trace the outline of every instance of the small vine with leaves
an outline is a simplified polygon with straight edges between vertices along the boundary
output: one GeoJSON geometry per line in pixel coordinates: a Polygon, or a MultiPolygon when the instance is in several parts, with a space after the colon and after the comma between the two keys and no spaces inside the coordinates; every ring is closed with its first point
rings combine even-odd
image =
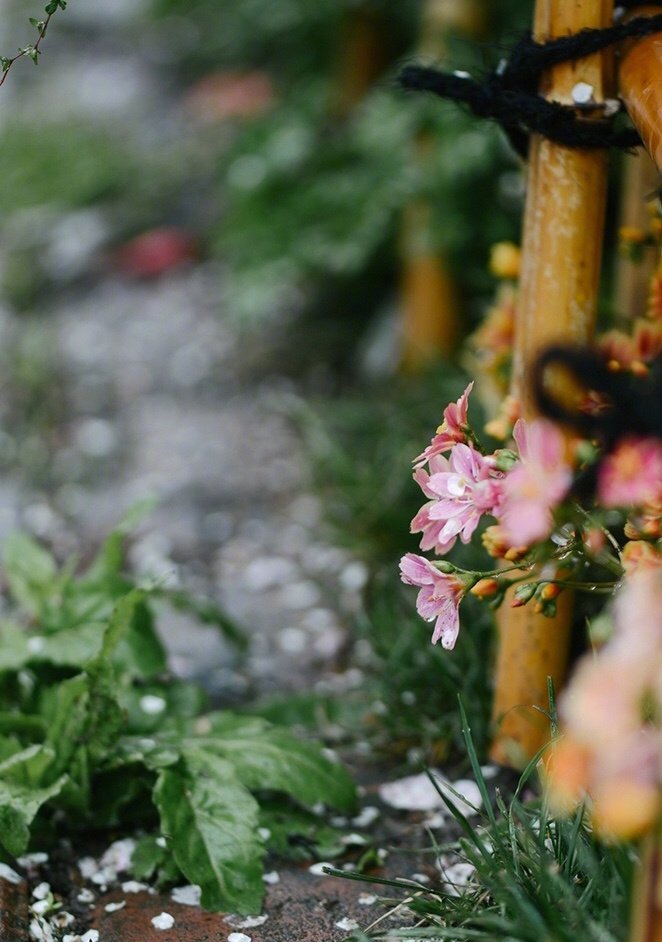
{"type": "Polygon", "coordinates": [[[4,83],[11,68],[17,60],[27,56],[37,66],[41,52],[40,46],[47,32],[51,20],[56,11],[66,9],[68,0],[49,0],[45,7],[45,16],[42,20],[31,16],[28,21],[37,31],[37,37],[35,41],[19,48],[18,53],[12,57],[0,56],[0,68],[2,72],[0,79],[0,86],[4,83]]]}

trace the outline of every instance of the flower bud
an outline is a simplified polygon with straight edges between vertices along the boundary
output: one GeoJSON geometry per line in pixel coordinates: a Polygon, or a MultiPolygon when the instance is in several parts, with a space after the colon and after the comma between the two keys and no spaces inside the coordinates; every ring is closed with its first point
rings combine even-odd
{"type": "Polygon", "coordinates": [[[491,577],[487,577],[479,580],[470,590],[471,594],[479,598],[488,598],[495,595],[500,589],[500,582],[495,578],[491,577]]]}
{"type": "Polygon", "coordinates": [[[519,277],[521,262],[521,252],[518,246],[510,242],[500,242],[493,245],[491,249],[489,266],[492,274],[498,278],[515,280],[519,277]]]}
{"type": "Polygon", "coordinates": [[[511,603],[511,607],[520,607],[524,605],[532,598],[536,591],[537,587],[537,583],[525,583],[516,587],[513,599],[511,603]]]}
{"type": "Polygon", "coordinates": [[[517,462],[519,460],[517,455],[511,449],[498,449],[494,452],[493,459],[493,465],[497,470],[505,472],[509,471],[517,462]]]}
{"type": "Polygon", "coordinates": [[[539,590],[539,597],[543,602],[555,600],[560,594],[563,588],[563,587],[555,583],[544,583],[539,590]]]}
{"type": "Polygon", "coordinates": [[[452,574],[457,571],[457,567],[449,561],[445,560],[436,560],[431,564],[441,572],[447,574],[452,574]]]}
{"type": "Polygon", "coordinates": [[[594,556],[598,555],[604,548],[606,543],[606,538],[604,532],[600,529],[596,527],[592,527],[583,531],[582,536],[583,541],[586,548],[589,553],[594,556]]]}

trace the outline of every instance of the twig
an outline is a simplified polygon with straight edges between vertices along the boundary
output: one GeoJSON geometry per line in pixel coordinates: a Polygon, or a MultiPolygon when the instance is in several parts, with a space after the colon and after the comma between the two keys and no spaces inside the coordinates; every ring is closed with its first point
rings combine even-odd
{"type": "Polygon", "coordinates": [[[66,8],[67,0],[49,0],[45,8],[46,17],[43,21],[32,17],[28,18],[30,22],[37,30],[38,34],[36,41],[21,48],[15,56],[11,57],[0,56],[0,66],[2,73],[0,80],[0,87],[4,84],[10,70],[16,61],[26,56],[30,57],[37,66],[41,52],[40,46],[47,32],[52,17],[57,10],[66,8]]]}

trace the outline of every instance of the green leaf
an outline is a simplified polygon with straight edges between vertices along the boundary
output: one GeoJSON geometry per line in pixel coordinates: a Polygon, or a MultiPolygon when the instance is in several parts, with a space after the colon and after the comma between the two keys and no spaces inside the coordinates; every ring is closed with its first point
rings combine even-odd
{"type": "Polygon", "coordinates": [[[56,583],[57,567],[53,557],[34,540],[22,533],[14,533],[7,539],[4,549],[4,565],[10,592],[14,598],[30,615],[37,616],[45,599],[52,591],[56,583]]]}
{"type": "Polygon", "coordinates": [[[321,801],[340,810],[351,811],[356,805],[356,792],[351,779],[341,764],[326,757],[317,745],[303,741],[285,728],[276,727],[259,718],[245,717],[226,712],[212,714],[197,721],[197,728],[205,730],[200,742],[202,748],[227,759],[231,762],[240,781],[250,790],[278,790],[286,793],[305,805],[311,806],[321,801]]]}
{"type": "Polygon", "coordinates": [[[157,836],[150,835],[142,837],[137,843],[131,858],[130,871],[137,880],[150,880],[166,860],[169,855],[167,847],[162,846],[157,836]]]}
{"type": "Polygon", "coordinates": [[[52,798],[60,794],[66,782],[66,776],[62,776],[48,787],[39,789],[30,788],[10,782],[0,780],[0,842],[11,855],[18,856],[26,851],[30,835],[29,828],[42,805],[52,798]]]}
{"type": "Polygon", "coordinates": [[[114,609],[104,634],[103,641],[100,652],[88,668],[91,673],[108,664],[118,645],[128,633],[137,605],[144,600],[144,592],[138,589],[134,589],[118,601],[114,609]]]}
{"type": "Polygon", "coordinates": [[[30,788],[36,788],[42,783],[45,771],[53,762],[55,755],[53,749],[41,744],[34,744],[10,756],[0,763],[0,780],[11,782],[30,788]]]}
{"type": "Polygon", "coordinates": [[[131,675],[143,678],[150,678],[165,671],[167,667],[167,661],[164,647],[155,629],[153,613],[144,600],[138,600],[135,605],[130,622],[123,639],[118,644],[114,660],[131,675]]]}
{"type": "Polygon", "coordinates": [[[261,862],[264,850],[257,833],[258,817],[258,804],[236,778],[231,763],[201,751],[188,750],[184,764],[161,771],[153,794],[160,813],[163,833],[183,874],[192,883],[199,884],[202,889],[202,905],[206,908],[248,914],[259,912],[264,891],[261,862]]]}

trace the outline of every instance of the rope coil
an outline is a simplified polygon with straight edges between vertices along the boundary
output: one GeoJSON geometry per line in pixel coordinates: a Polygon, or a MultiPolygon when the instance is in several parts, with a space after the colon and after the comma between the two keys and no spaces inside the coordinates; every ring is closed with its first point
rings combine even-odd
{"type": "Polygon", "coordinates": [[[641,145],[641,140],[636,130],[630,128],[618,130],[613,127],[613,116],[620,106],[617,102],[600,103],[579,101],[572,106],[546,100],[537,93],[543,73],[552,66],[586,57],[628,39],[639,39],[662,31],[662,14],[652,16],[642,16],[601,29],[584,29],[576,34],[539,43],[528,33],[514,46],[508,59],[504,60],[480,83],[464,72],[445,72],[432,68],[413,65],[404,68],[399,77],[399,84],[408,91],[428,91],[442,98],[464,104],[478,117],[496,121],[506,133],[515,149],[522,156],[526,155],[529,134],[537,133],[561,145],[585,149],[615,147],[626,150],[641,145]],[[602,116],[596,118],[596,111],[602,111],[602,116]]]}

